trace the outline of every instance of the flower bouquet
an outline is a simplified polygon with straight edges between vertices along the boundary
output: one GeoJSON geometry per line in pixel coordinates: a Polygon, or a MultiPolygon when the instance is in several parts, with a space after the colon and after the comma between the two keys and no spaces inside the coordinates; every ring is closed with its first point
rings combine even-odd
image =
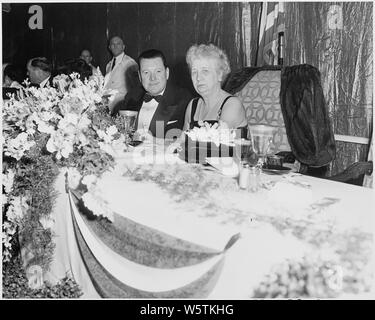
{"type": "Polygon", "coordinates": [[[205,163],[207,157],[229,157],[233,156],[234,148],[234,141],[236,137],[236,131],[230,129],[223,123],[216,123],[211,124],[208,122],[201,122],[199,127],[195,127],[192,129],[185,132],[184,139],[181,146],[180,157],[181,158],[188,162],[197,163],[205,163]]]}
{"type": "Polygon", "coordinates": [[[104,89],[104,77],[96,76],[82,81],[77,73],[69,75],[59,75],[53,79],[54,86],[40,88],[30,87],[28,82],[19,97],[13,96],[4,102],[2,111],[3,119],[3,214],[2,236],[3,240],[3,262],[10,261],[16,249],[27,252],[22,256],[25,270],[39,266],[45,271],[52,259],[54,245],[52,229],[53,223],[50,216],[56,197],[53,184],[61,171],[67,169],[72,178],[80,180],[87,176],[98,177],[114,166],[115,156],[127,151],[126,137],[123,133],[118,119],[114,119],[110,116],[103,97],[107,94],[104,89]]]}

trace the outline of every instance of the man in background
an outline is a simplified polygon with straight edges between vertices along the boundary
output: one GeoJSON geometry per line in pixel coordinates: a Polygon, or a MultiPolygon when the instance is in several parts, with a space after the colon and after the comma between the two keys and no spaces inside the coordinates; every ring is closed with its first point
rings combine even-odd
{"type": "Polygon", "coordinates": [[[27,64],[27,76],[29,77],[31,84],[37,86],[41,88],[45,87],[48,82],[52,87],[52,79],[51,75],[52,73],[52,65],[50,61],[46,58],[44,57],[37,57],[29,60],[27,64]]]}
{"type": "Polygon", "coordinates": [[[109,45],[109,49],[111,52],[113,57],[106,66],[106,71],[104,83],[105,87],[108,91],[112,90],[116,90],[116,93],[109,103],[109,110],[111,113],[117,104],[122,101],[129,90],[140,85],[137,76],[138,66],[134,59],[124,53],[125,47],[123,40],[119,36],[115,36],[110,39],[109,45]]]}
{"type": "Polygon", "coordinates": [[[100,75],[101,73],[100,69],[99,67],[95,67],[92,63],[93,58],[90,51],[88,49],[84,49],[81,51],[80,58],[80,59],[84,60],[92,69],[92,74],[95,75],[100,75]]]}

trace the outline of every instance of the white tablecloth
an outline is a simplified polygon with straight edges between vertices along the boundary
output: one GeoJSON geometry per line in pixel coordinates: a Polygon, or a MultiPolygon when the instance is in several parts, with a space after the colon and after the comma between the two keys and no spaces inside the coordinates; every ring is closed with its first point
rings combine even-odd
{"type": "MultiPolygon", "coordinates": [[[[224,258],[221,271],[215,284],[210,292],[206,297],[212,299],[243,299],[250,298],[254,288],[259,285],[260,280],[277,264],[287,260],[299,260],[306,256],[329,257],[335,256],[332,249],[323,245],[319,248],[289,232],[280,232],[274,225],[265,223],[257,218],[286,220],[298,218],[299,214],[309,217],[315,226],[331,225],[333,233],[342,234],[349,230],[356,230],[374,236],[374,203],[373,190],[317,178],[292,174],[284,175],[261,175],[262,183],[270,188],[254,194],[240,190],[233,190],[226,192],[218,191],[212,195],[225,214],[215,216],[208,214],[201,207],[173,202],[167,194],[152,182],[135,182],[126,177],[120,177],[119,173],[123,167],[136,159],[131,153],[118,160],[119,165],[115,171],[104,176],[101,182],[103,189],[103,196],[108,200],[110,208],[127,219],[164,233],[219,252],[235,234],[240,233],[240,239],[227,250],[221,252],[219,256],[224,258]],[[282,185],[291,186],[290,193],[278,198],[272,190],[282,185]],[[305,186],[298,202],[293,192],[296,185],[305,186]],[[243,214],[236,215],[232,209],[236,209],[243,214]],[[326,206],[327,199],[332,202],[326,206]],[[248,211],[248,217],[242,213],[248,211]]],[[[56,188],[59,192],[59,197],[54,208],[56,250],[50,272],[46,276],[47,280],[54,282],[64,277],[67,273],[72,275],[84,292],[83,298],[95,299],[100,297],[93,285],[79,251],[73,229],[71,212],[68,197],[64,188],[64,177],[62,173],[56,182],[56,188]]],[[[373,258],[368,260],[366,268],[375,270],[373,258]]],[[[132,265],[133,271],[129,270],[129,282],[132,272],[136,272],[136,265],[132,265]]],[[[235,179],[227,177],[228,183],[236,183],[235,179]]],[[[192,276],[192,271],[186,269],[186,277],[192,276]]],[[[133,280],[132,287],[137,284],[133,280]]],[[[219,175],[213,172],[208,174],[219,175]]],[[[148,272],[146,267],[143,272],[148,272]]]]}

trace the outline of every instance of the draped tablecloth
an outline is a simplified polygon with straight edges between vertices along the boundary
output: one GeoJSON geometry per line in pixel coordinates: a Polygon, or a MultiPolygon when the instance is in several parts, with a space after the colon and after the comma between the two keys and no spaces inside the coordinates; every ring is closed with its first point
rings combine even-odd
{"type": "Polygon", "coordinates": [[[106,205],[106,209],[113,213],[113,222],[93,216],[74,193],[65,192],[63,172],[55,183],[60,194],[53,212],[55,223],[55,256],[46,278],[53,282],[70,274],[82,288],[85,299],[108,298],[183,298],[246,299],[255,297],[263,280],[272,275],[280,264],[290,261],[331,262],[340,268],[335,297],[360,297],[373,296],[374,269],[373,248],[373,192],[369,189],[296,174],[273,175],[261,174],[261,189],[254,193],[239,189],[236,177],[228,177],[201,165],[188,164],[169,154],[165,157],[163,152],[141,153],[138,146],[134,151],[119,157],[115,169],[107,173],[98,181],[95,197],[106,205]]]}

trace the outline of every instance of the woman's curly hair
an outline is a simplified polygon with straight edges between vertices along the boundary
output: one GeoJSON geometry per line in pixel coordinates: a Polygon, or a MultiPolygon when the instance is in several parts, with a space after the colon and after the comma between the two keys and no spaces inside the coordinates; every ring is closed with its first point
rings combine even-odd
{"type": "Polygon", "coordinates": [[[223,72],[223,77],[222,82],[224,81],[231,70],[228,58],[226,54],[223,50],[212,44],[201,44],[199,45],[195,44],[188,49],[186,56],[186,61],[191,72],[192,63],[195,59],[203,57],[206,58],[216,58],[217,62],[218,69],[223,72]]]}

